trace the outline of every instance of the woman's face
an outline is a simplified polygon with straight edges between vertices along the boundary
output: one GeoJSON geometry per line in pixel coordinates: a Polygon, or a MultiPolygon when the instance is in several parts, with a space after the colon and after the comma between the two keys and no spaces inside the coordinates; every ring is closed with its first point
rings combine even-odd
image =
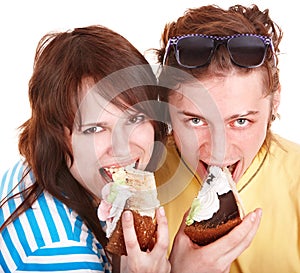
{"type": "Polygon", "coordinates": [[[121,110],[114,105],[103,98],[93,90],[91,89],[86,94],[79,107],[78,115],[81,119],[81,127],[75,124],[71,140],[74,162],[70,169],[73,176],[86,188],[97,197],[101,198],[101,191],[104,185],[109,182],[108,176],[110,175],[107,170],[111,168],[125,166],[133,164],[139,169],[145,169],[150,160],[153,149],[154,141],[154,129],[151,123],[143,113],[137,112],[133,109],[125,111],[121,110]]]}
{"type": "Polygon", "coordinates": [[[255,70],[247,75],[241,75],[234,73],[226,77],[212,77],[204,81],[182,84],[178,90],[170,95],[169,102],[170,115],[175,139],[177,145],[183,157],[191,167],[197,170],[197,172],[203,179],[206,174],[207,165],[215,165],[229,168],[233,176],[234,181],[238,181],[249,166],[261,147],[266,137],[267,129],[273,107],[276,113],[279,102],[279,94],[275,94],[272,107],[272,96],[264,97],[263,73],[259,70],[255,70]]]}

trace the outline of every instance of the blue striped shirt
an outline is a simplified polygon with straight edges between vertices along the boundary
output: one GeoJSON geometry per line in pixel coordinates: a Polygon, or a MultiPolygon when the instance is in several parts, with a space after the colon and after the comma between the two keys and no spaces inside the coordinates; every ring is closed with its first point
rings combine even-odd
{"type": "MultiPolygon", "coordinates": [[[[45,191],[32,206],[6,227],[0,235],[0,272],[100,272],[111,273],[111,267],[102,247],[93,234],[83,222],[78,215],[64,204],[45,191]]],[[[25,169],[22,160],[4,174],[0,183],[0,201],[13,189],[13,194],[18,192],[25,186],[31,184],[32,179],[29,174],[24,181],[24,184],[14,189],[20,180],[25,169]]],[[[18,196],[17,198],[12,199],[0,209],[0,226],[17,207],[22,201],[22,197],[18,196]]]]}

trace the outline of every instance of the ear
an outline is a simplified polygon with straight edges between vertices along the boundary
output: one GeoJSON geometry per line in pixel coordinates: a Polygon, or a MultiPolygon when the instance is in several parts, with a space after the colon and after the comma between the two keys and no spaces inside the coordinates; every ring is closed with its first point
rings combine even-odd
{"type": "Polygon", "coordinates": [[[281,86],[274,92],[273,96],[272,107],[272,114],[276,116],[277,114],[278,109],[280,104],[281,96],[280,97],[281,93],[281,86]]]}

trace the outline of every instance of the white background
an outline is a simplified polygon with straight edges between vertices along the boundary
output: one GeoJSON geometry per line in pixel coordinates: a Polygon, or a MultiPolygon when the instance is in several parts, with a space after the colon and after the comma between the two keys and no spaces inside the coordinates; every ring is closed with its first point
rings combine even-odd
{"type": "MultiPolygon", "coordinates": [[[[37,43],[42,36],[49,31],[70,29],[95,24],[100,24],[115,30],[129,40],[143,53],[148,49],[159,47],[161,33],[165,24],[183,14],[186,9],[208,4],[217,4],[225,8],[235,4],[249,5],[256,2],[242,0],[238,1],[224,0],[207,1],[187,0],[142,0],[138,1],[110,0],[101,1],[91,0],[80,1],[74,0],[54,0],[50,1],[32,0],[11,0],[2,2],[0,6],[0,67],[1,71],[0,114],[1,133],[0,150],[0,173],[6,169],[18,159],[17,138],[17,128],[30,117],[30,110],[27,95],[28,82],[31,75],[34,55],[37,43]]],[[[280,66],[281,70],[282,100],[279,110],[281,121],[276,121],[273,127],[274,131],[291,140],[300,143],[300,133],[298,120],[300,112],[298,80],[300,76],[300,54],[297,48],[299,25],[299,14],[295,6],[295,2],[291,0],[281,1],[257,0],[257,5],[262,9],[269,8],[271,17],[281,26],[284,32],[284,36],[281,46],[280,66]]],[[[153,63],[153,59],[148,56],[148,60],[153,63]]]]}

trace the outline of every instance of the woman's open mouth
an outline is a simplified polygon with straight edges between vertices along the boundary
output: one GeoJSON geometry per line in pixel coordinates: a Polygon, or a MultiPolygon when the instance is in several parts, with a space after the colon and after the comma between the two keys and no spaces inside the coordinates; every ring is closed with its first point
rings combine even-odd
{"type": "Polygon", "coordinates": [[[113,182],[113,174],[117,172],[121,169],[125,169],[128,166],[133,166],[133,168],[137,169],[138,167],[139,160],[135,161],[135,162],[128,165],[124,165],[122,166],[118,165],[113,165],[105,167],[101,167],[99,170],[100,175],[109,183],[109,182],[113,182]]]}

